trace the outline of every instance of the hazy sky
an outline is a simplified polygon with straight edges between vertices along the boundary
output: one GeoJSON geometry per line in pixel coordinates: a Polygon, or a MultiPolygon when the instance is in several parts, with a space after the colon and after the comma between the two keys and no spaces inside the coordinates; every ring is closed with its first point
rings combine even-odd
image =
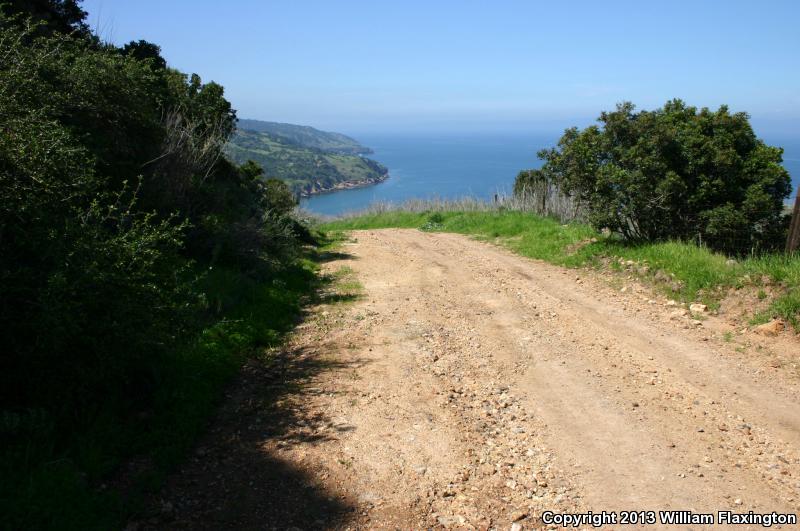
{"type": "Polygon", "coordinates": [[[571,124],[586,125],[602,111],[625,99],[649,109],[677,96],[694,105],[715,107],[726,102],[733,110],[750,112],[757,129],[770,134],[800,131],[800,1],[577,1],[403,1],[123,0],[84,0],[90,22],[104,39],[119,43],[142,38],[159,44],[170,65],[222,84],[240,117],[308,124],[351,133],[402,130],[510,130],[551,131],[571,124]]]}

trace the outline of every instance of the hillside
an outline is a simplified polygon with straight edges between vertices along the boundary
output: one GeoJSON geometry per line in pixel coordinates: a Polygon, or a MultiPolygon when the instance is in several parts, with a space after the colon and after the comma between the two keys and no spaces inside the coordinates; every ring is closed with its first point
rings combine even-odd
{"type": "Polygon", "coordinates": [[[278,137],[285,142],[303,147],[344,154],[369,154],[373,152],[370,148],[363,146],[356,140],[341,133],[322,131],[309,126],[245,119],[241,119],[238,123],[238,129],[270,134],[278,137]]]}
{"type": "MultiPolygon", "coordinates": [[[[254,121],[241,120],[239,129],[233,136],[226,147],[226,152],[233,161],[240,163],[251,160],[261,165],[267,177],[278,178],[286,182],[296,194],[304,196],[340,189],[353,188],[381,182],[388,177],[388,170],[382,165],[372,160],[351,152],[356,149],[367,150],[353,140],[340,134],[343,139],[347,139],[354,143],[349,148],[345,148],[344,140],[333,147],[335,141],[331,140],[327,143],[329,149],[322,149],[314,146],[323,145],[325,137],[318,136],[310,137],[296,136],[303,141],[307,138],[311,145],[307,145],[287,137],[269,132],[243,129],[242,124],[247,125],[254,121]],[[342,151],[346,149],[351,149],[350,154],[342,151]]],[[[298,126],[291,126],[304,131],[308,129],[324,135],[336,135],[298,126]]],[[[259,124],[269,124],[266,122],[255,122],[259,124]]]]}

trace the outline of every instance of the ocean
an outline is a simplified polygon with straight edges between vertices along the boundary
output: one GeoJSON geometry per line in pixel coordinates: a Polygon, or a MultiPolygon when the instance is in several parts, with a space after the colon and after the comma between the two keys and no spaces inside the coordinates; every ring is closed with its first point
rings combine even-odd
{"type": "MultiPolygon", "coordinates": [[[[317,195],[301,200],[301,206],[316,214],[331,216],[364,209],[373,202],[399,202],[413,198],[455,199],[467,196],[491,199],[495,193],[508,194],[512,192],[515,177],[520,170],[539,167],[541,163],[535,155],[539,149],[553,147],[561,133],[548,134],[515,134],[424,136],[392,135],[358,135],[357,141],[375,150],[370,157],[388,167],[390,176],[386,181],[372,186],[317,195]]],[[[795,191],[800,183],[800,139],[792,141],[778,138],[765,138],[768,144],[784,147],[784,166],[790,171],[795,191]]]]}

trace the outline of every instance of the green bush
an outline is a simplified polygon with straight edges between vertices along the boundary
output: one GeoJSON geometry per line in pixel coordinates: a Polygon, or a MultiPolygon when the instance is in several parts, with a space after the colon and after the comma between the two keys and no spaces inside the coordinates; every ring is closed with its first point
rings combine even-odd
{"type": "Polygon", "coordinates": [[[568,129],[555,148],[541,151],[539,155],[545,162],[541,171],[521,173],[515,188],[521,190],[531,181],[551,183],[588,205],[589,221],[598,229],[607,228],[631,241],[694,240],[729,253],[743,253],[777,248],[782,244],[788,224],[783,205],[791,190],[789,175],[781,165],[782,149],[768,146],[756,137],[745,113],[730,113],[725,105],[715,112],[688,106],[679,100],[672,100],[659,110],[635,112],[632,103],[621,103],[614,112],[603,112],[599,119],[603,127],[592,126],[582,130],[568,129]]]}
{"type": "Polygon", "coordinates": [[[69,0],[3,3],[0,12],[0,329],[4,342],[0,364],[0,512],[9,528],[111,528],[123,521],[126,506],[116,494],[97,490],[127,457],[170,454],[157,464],[172,463],[196,434],[243,352],[280,337],[312,277],[297,265],[302,239],[312,239],[306,228],[292,216],[290,204],[249,165],[238,166],[225,159],[222,149],[235,127],[235,114],[220,85],[167,68],[157,46],[141,40],[121,48],[100,43],[86,28],[76,2],[69,0]],[[42,24],[13,15],[31,14],[48,22],[42,24]]]}

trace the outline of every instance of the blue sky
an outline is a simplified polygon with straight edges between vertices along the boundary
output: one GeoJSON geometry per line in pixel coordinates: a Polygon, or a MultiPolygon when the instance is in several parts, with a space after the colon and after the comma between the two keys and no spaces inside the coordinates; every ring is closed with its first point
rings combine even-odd
{"type": "Polygon", "coordinates": [[[641,108],[653,108],[676,96],[694,105],[715,107],[726,102],[733,110],[749,112],[759,133],[800,135],[800,2],[794,1],[545,1],[396,1],[120,0],[84,0],[89,20],[104,39],[119,43],[141,38],[158,43],[170,65],[223,84],[240,117],[300,123],[352,133],[427,130],[456,131],[550,131],[572,125],[585,125],[621,100],[631,100],[641,108]]]}

